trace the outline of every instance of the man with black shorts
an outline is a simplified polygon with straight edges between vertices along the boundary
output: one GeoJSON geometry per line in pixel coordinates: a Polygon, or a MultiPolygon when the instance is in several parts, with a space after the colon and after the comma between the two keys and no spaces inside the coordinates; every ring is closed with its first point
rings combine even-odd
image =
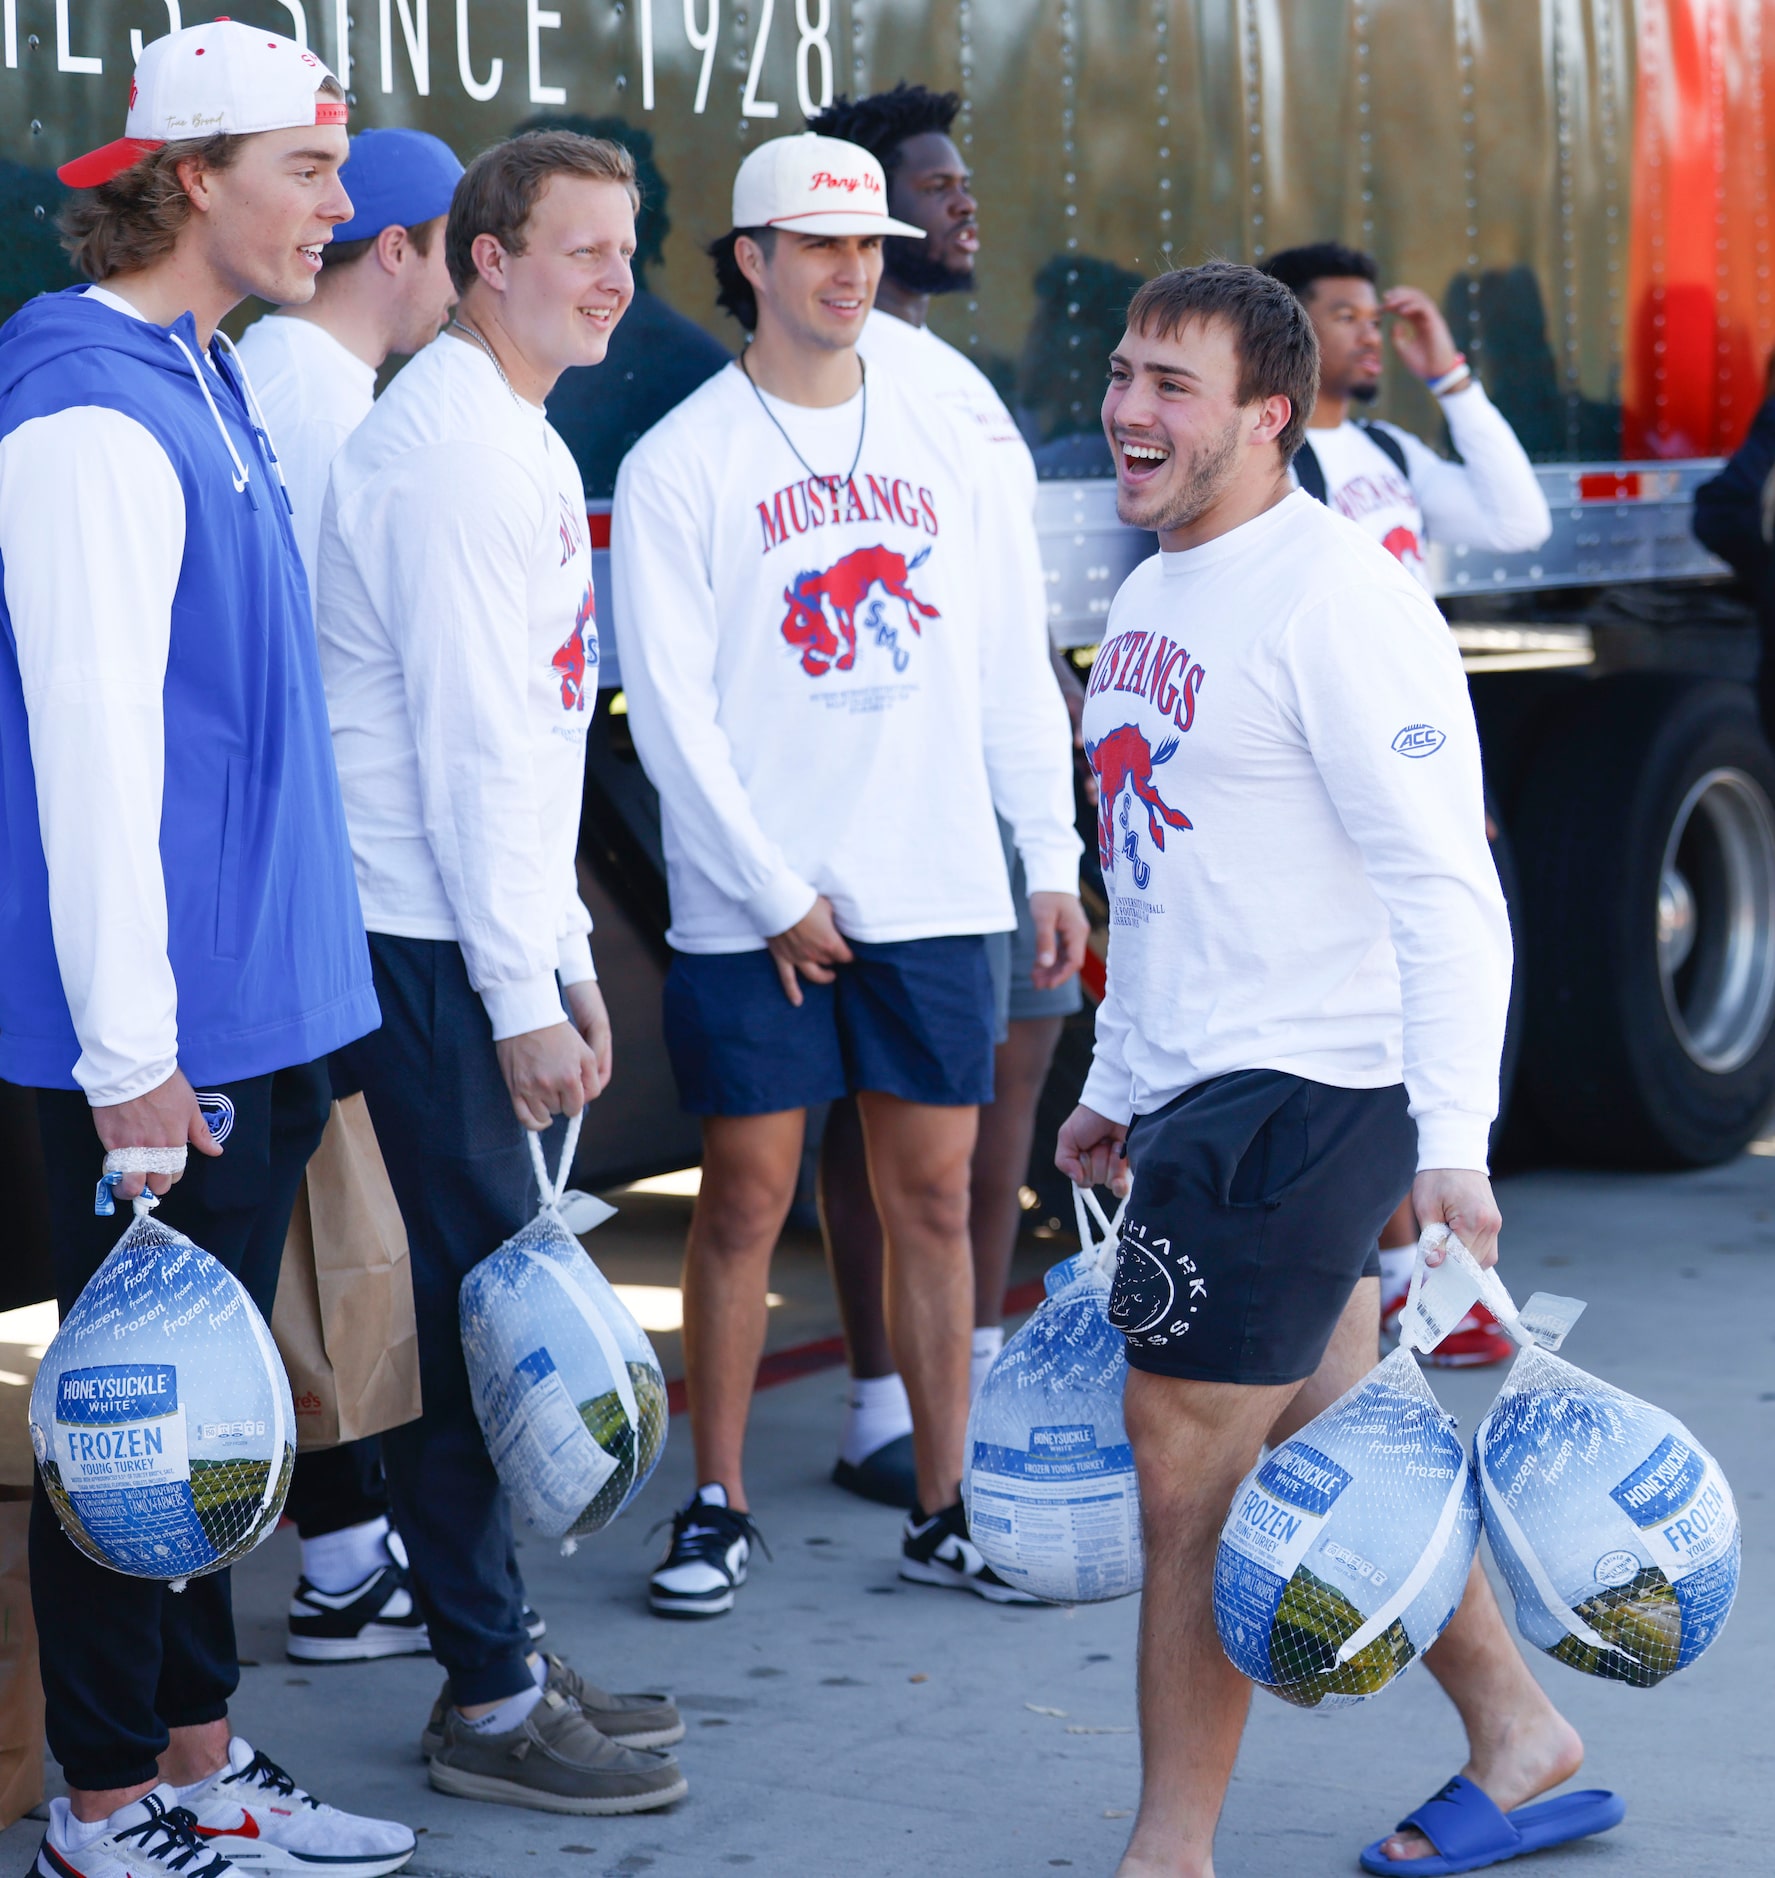
{"type": "Polygon", "coordinates": [[[755,336],[741,360],[711,379],[641,440],[618,473],[612,553],[630,721],[641,758],[660,793],[672,915],[665,1029],[683,1104],[704,1118],[704,1170],[684,1265],[685,1352],[699,1491],[679,1513],[650,1600],[662,1615],[708,1617],[732,1608],[754,1537],[742,1475],[743,1440],[765,1327],[768,1261],[794,1195],[808,1105],[856,1094],[886,1249],[889,1330],[911,1400],[918,1501],[902,1536],[901,1576],[1002,1601],[1028,1601],[993,1575],[968,1537],[960,1495],[973,1298],[966,1215],[977,1106],[991,1100],[994,1012],[984,936],[1014,923],[994,807],[1011,823],[1029,882],[1035,931],[1064,976],[1083,954],[1066,714],[1045,658],[1036,569],[990,550],[1003,538],[1004,481],[969,430],[890,371],[865,370],[855,349],[880,276],[882,237],[919,231],[888,219],[882,167],[859,146],[813,135],[776,139],[751,152],[734,183],[734,229],[713,247],[722,301],[755,336]]]}
{"type": "MultiPolygon", "coordinates": [[[[1057,1163],[1076,1182],[1133,1183],[1110,1312],[1128,1338],[1127,1423],[1139,1470],[1147,1556],[1140,1662],[1144,1798],[1122,1872],[1205,1874],[1250,1695],[1214,1632],[1214,1549],[1235,1489],[1260,1452],[1341,1394],[1376,1361],[1377,1235],[1408,1183],[1419,1218],[1442,1223],[1490,1265],[1500,1221],[1485,1171],[1511,965],[1506,912],[1486,845],[1478,743],[1458,658],[1436,609],[1396,560],[1287,479],[1318,373],[1314,333],[1295,296],[1255,269],[1213,262],[1153,279],[1134,296],[1103,406],[1123,521],[1159,532],[1161,548],[1118,593],[1088,688],[1084,732],[1100,784],[1100,856],[1112,903],[1108,988],[1083,1101],[1061,1130],[1057,1163]]],[[[1583,1751],[1511,1646],[1493,1595],[1477,1565],[1460,1611],[1426,1660],[1459,1709],[1472,1747],[1465,1775],[1507,1811],[1572,1775],[1583,1751]]],[[[1375,1853],[1409,1870],[1428,1844],[1402,1828],[1375,1853]]]]}

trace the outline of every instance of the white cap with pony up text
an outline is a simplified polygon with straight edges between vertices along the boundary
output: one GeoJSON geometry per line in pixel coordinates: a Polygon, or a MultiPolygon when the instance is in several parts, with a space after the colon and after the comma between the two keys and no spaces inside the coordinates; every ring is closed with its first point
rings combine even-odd
{"type": "Polygon", "coordinates": [[[888,217],[886,177],[879,161],[861,146],[809,132],[765,141],[747,156],[735,177],[731,225],[737,229],[769,227],[818,236],[898,235],[924,240],[926,230],[888,217]]]}
{"type": "Polygon", "coordinates": [[[345,125],[348,113],[343,100],[317,96],[319,85],[332,74],[318,57],[292,40],[259,28],[223,18],[161,36],[145,46],[135,69],[124,136],[59,167],[56,175],[69,187],[88,188],[107,182],[168,142],[201,139],[220,134],[249,134],[314,125],[345,125]]]}

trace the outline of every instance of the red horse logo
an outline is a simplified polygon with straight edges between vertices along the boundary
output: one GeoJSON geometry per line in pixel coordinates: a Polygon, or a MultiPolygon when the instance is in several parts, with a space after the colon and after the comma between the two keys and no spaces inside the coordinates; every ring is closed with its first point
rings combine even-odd
{"type": "Polygon", "coordinates": [[[903,602],[913,632],[922,633],[921,620],[941,617],[938,609],[921,601],[908,584],[909,573],[923,565],[931,550],[927,547],[911,560],[880,545],[852,551],[827,569],[804,572],[783,592],[787,610],[780,628],[787,643],[799,649],[802,669],[811,676],[823,676],[829,669],[852,670],[856,660],[858,609],[869,602],[863,625],[890,654],[896,671],[904,670],[910,655],[898,642],[898,627],[887,619],[881,599],[870,599],[873,588],[880,586],[889,598],[903,602]]]}
{"type": "Polygon", "coordinates": [[[1423,557],[1422,548],[1414,531],[1402,525],[1391,528],[1383,538],[1382,545],[1402,563],[1422,563],[1423,557]]]}
{"type": "Polygon", "coordinates": [[[1165,850],[1165,826],[1187,831],[1194,826],[1186,815],[1170,807],[1158,793],[1152,771],[1170,760],[1177,750],[1181,739],[1173,735],[1152,749],[1138,725],[1125,724],[1086,748],[1086,755],[1099,781],[1099,859],[1105,875],[1112,873],[1115,856],[1114,820],[1118,804],[1123,832],[1122,852],[1131,863],[1135,887],[1145,890],[1150,878],[1150,867],[1140,855],[1137,833],[1129,824],[1129,804],[1122,801],[1125,790],[1146,807],[1149,833],[1157,850],[1165,850]]]}
{"type": "Polygon", "coordinates": [[[585,683],[588,667],[596,667],[598,657],[596,641],[593,586],[588,582],[576,615],[575,626],[570,637],[552,656],[551,667],[559,675],[562,709],[585,709],[585,683]]]}

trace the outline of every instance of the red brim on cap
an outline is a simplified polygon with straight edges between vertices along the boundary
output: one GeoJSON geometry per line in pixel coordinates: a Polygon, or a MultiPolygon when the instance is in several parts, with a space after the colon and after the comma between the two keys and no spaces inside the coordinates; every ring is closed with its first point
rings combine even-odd
{"type": "Polygon", "coordinates": [[[164,147],[164,141],[124,137],[79,157],[59,167],[56,173],[60,181],[72,188],[91,188],[107,182],[131,167],[144,156],[164,147]]]}

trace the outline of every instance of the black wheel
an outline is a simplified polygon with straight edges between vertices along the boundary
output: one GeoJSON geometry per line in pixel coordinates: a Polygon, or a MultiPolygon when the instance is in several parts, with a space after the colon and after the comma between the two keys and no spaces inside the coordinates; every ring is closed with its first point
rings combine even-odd
{"type": "Polygon", "coordinates": [[[1495,805],[1488,799],[1486,806],[1489,843],[1509,916],[1515,961],[1499,1073],[1499,1107],[1491,1133],[1491,1151],[1495,1160],[1506,1127],[1519,1066],[1526,1015],[1526,969],[1523,957],[1524,942],[1520,880],[1512,841],[1499,816],[1495,805]]]}
{"type": "Polygon", "coordinates": [[[1586,1159],[1611,1164],[1705,1165],[1724,1160],[1744,1147],[1775,1100],[1775,764],[1744,688],[1711,680],[1633,674],[1599,682],[1565,722],[1551,727],[1529,770],[1513,825],[1522,880],[1528,1013],[1522,1069],[1535,1111],[1560,1146],[1586,1159]]]}

